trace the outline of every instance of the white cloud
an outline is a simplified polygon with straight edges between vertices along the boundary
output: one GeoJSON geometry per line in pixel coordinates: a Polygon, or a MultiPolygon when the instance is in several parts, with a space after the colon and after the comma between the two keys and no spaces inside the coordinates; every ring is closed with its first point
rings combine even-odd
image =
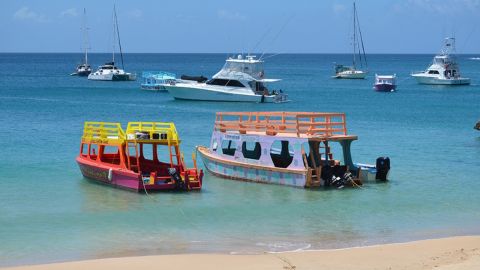
{"type": "Polygon", "coordinates": [[[77,12],[76,8],[70,8],[65,10],[60,13],[60,17],[74,17],[78,16],[78,12],[77,12]]]}
{"type": "Polygon", "coordinates": [[[218,10],[217,13],[218,18],[226,20],[228,20],[243,21],[247,19],[247,17],[237,12],[231,12],[227,10],[221,9],[223,10],[218,10]]]}
{"type": "Polygon", "coordinates": [[[48,19],[44,14],[40,14],[35,12],[31,10],[27,7],[22,7],[14,13],[13,17],[15,20],[28,21],[33,21],[43,23],[48,21],[48,19]]]}
{"type": "Polygon", "coordinates": [[[346,10],[346,6],[342,4],[338,4],[337,3],[333,4],[332,8],[334,13],[337,14],[342,13],[346,10]]]}

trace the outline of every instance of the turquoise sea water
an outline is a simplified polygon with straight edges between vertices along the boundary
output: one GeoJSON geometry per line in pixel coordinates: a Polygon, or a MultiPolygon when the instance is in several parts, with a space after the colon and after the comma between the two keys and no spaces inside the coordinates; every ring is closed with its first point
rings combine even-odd
{"type": "MultiPolygon", "coordinates": [[[[480,116],[480,61],[471,61],[467,55],[459,56],[463,74],[472,78],[472,85],[455,87],[429,86],[418,85],[408,76],[411,71],[424,69],[431,61],[432,55],[371,55],[369,59],[371,73],[366,81],[331,80],[332,62],[349,63],[350,55],[279,55],[266,60],[266,77],[284,79],[276,85],[290,95],[291,102],[283,104],[260,104],[175,101],[166,93],[153,93],[139,90],[139,82],[96,82],[81,78],[68,76],[82,56],[78,54],[0,54],[0,207],[0,266],[133,255],[216,252],[229,253],[257,253],[265,251],[335,248],[448,236],[480,233],[480,133],[472,128],[480,116]],[[376,157],[386,155],[391,158],[392,168],[389,183],[368,185],[361,189],[329,190],[306,190],[279,186],[223,180],[206,173],[203,191],[187,193],[154,193],[151,197],[95,184],[83,178],[75,162],[84,121],[175,121],[183,141],[182,149],[188,158],[196,145],[208,145],[216,111],[329,111],[346,112],[348,131],[360,137],[351,147],[355,162],[374,163],[376,157]],[[394,93],[377,93],[372,90],[374,72],[390,74],[395,72],[399,79],[398,91],[394,93]]],[[[127,71],[162,70],[183,74],[212,76],[222,66],[227,54],[126,54],[125,59],[127,71]]],[[[93,54],[90,58],[95,67],[110,59],[110,54],[93,54]]]]}

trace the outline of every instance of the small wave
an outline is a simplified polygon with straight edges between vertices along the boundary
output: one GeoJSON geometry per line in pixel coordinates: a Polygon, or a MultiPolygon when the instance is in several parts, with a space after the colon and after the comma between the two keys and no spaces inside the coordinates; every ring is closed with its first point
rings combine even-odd
{"type": "Polygon", "coordinates": [[[258,243],[255,245],[262,247],[266,247],[266,252],[271,253],[296,252],[306,250],[310,248],[311,248],[311,244],[307,243],[301,243],[281,242],[275,242],[273,243],[258,243]]]}

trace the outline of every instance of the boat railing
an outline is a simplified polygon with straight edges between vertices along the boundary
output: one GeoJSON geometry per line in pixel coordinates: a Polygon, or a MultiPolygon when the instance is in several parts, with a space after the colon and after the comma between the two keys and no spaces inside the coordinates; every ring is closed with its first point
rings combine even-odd
{"type": "Polygon", "coordinates": [[[319,137],[342,136],[347,136],[346,122],[344,113],[325,113],[303,112],[217,112],[214,130],[222,132],[237,132],[241,134],[255,134],[262,133],[273,136],[280,133],[287,136],[306,137],[319,137]]]}
{"type": "Polygon", "coordinates": [[[125,134],[120,124],[121,123],[101,122],[85,122],[83,134],[82,138],[82,142],[89,143],[119,144],[123,143],[125,139],[125,134]]]}
{"type": "Polygon", "coordinates": [[[129,122],[127,127],[126,134],[126,138],[128,141],[145,142],[154,142],[171,145],[178,145],[180,142],[180,140],[174,123],[160,122],[129,122]]]}

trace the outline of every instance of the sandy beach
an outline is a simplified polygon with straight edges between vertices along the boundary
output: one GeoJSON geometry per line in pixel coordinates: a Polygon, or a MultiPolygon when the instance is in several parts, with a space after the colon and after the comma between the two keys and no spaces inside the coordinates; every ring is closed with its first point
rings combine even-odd
{"type": "Polygon", "coordinates": [[[247,269],[390,269],[437,269],[448,270],[471,269],[480,269],[480,236],[466,236],[418,241],[413,242],[334,250],[309,251],[278,253],[267,253],[259,255],[194,254],[178,255],[167,255],[132,257],[114,258],[69,262],[8,268],[3,269],[29,270],[84,269],[171,269],[230,269],[234,270],[247,269]]]}

